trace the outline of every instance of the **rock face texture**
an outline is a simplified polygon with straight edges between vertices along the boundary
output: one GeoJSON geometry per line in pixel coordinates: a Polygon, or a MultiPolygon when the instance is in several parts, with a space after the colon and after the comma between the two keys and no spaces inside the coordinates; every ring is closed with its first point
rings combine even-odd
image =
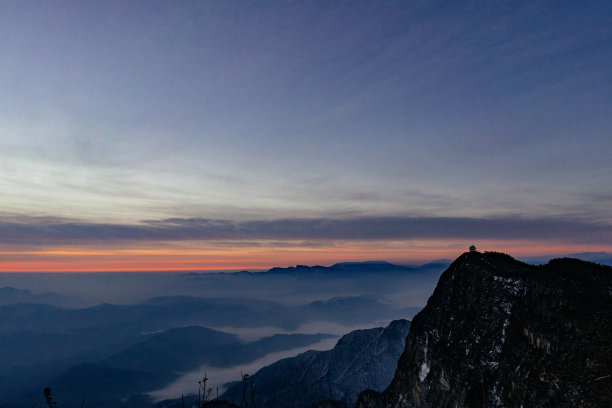
{"type": "MultiPolygon", "coordinates": [[[[390,323],[388,327],[354,331],[342,337],[331,351],[309,351],[292,358],[284,359],[263,368],[250,377],[249,381],[254,390],[255,406],[264,408],[302,407],[307,408],[315,405],[328,407],[332,406],[353,405],[359,392],[367,388],[382,390],[389,385],[393,376],[393,371],[403,350],[410,323],[406,320],[397,320],[390,323]]],[[[241,383],[231,387],[223,394],[223,398],[239,404],[241,400],[241,383]]]]}
{"type": "Polygon", "coordinates": [[[361,394],[355,407],[361,408],[402,407],[608,407],[612,406],[612,268],[572,259],[556,259],[541,267],[524,264],[503,253],[464,253],[443,274],[426,307],[413,319],[405,348],[390,386],[380,394],[368,391],[361,394]]]}

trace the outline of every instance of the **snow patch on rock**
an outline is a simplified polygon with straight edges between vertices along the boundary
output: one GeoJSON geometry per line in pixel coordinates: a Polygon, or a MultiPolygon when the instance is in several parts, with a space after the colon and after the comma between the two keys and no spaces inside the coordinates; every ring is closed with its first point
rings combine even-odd
{"type": "Polygon", "coordinates": [[[424,359],[420,367],[419,376],[420,382],[423,382],[427,376],[430,370],[430,366],[428,360],[427,354],[428,350],[428,338],[426,335],[426,339],[424,347],[424,359]]]}

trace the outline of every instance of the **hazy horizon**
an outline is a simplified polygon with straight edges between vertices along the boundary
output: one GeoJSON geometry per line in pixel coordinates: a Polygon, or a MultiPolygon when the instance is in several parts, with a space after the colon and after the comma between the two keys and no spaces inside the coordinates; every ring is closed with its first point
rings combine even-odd
{"type": "MultiPolygon", "coordinates": [[[[407,260],[403,262],[391,262],[385,259],[361,259],[341,260],[318,263],[305,264],[301,263],[277,264],[273,263],[263,268],[255,268],[241,267],[222,269],[155,269],[133,270],[87,270],[83,271],[77,270],[64,271],[58,270],[38,270],[16,271],[4,270],[0,269],[0,274],[18,274],[22,273],[35,274],[39,273],[42,274],[87,274],[91,273],[102,274],[108,273],[112,274],[117,273],[121,273],[128,274],[133,273],[137,274],[142,273],[174,273],[178,274],[199,273],[205,274],[247,272],[255,273],[264,272],[274,268],[286,268],[295,267],[299,265],[310,266],[318,266],[329,267],[336,264],[358,262],[356,263],[369,262],[387,262],[398,265],[416,267],[437,262],[452,262],[457,256],[446,258],[437,258],[413,260],[407,260]]],[[[545,262],[551,259],[565,257],[575,257],[582,260],[596,262],[599,260],[603,260],[607,262],[612,258],[612,254],[605,251],[595,251],[573,252],[568,251],[553,253],[535,253],[529,252],[528,255],[522,256],[497,248],[485,249],[485,251],[502,252],[507,253],[517,259],[527,263],[534,262],[545,262]]],[[[456,254],[458,257],[462,252],[456,254]]]]}

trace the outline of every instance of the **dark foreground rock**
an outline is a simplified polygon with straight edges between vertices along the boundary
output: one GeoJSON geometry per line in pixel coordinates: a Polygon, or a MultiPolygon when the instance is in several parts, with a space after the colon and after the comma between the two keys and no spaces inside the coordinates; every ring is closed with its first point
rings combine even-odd
{"type": "Polygon", "coordinates": [[[608,407],[612,406],[612,268],[573,259],[556,259],[541,267],[524,264],[504,254],[475,252],[462,254],[442,276],[425,309],[413,319],[405,350],[400,359],[391,385],[380,394],[370,390],[361,394],[356,408],[407,407],[608,407]]]}

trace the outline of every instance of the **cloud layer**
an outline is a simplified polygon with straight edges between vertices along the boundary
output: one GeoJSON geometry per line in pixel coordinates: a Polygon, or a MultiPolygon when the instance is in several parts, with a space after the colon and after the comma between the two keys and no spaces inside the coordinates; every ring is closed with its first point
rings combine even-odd
{"type": "Polygon", "coordinates": [[[226,240],[272,240],[287,241],[298,240],[321,241],[372,241],[426,239],[487,239],[541,241],[607,245],[612,244],[612,226],[561,218],[524,218],[512,216],[493,218],[443,217],[394,217],[317,218],[313,219],[297,218],[239,221],[199,218],[177,218],[144,221],[138,224],[89,223],[77,220],[31,217],[5,217],[0,219],[0,244],[31,245],[96,244],[100,243],[205,240],[211,241],[226,240]]]}

